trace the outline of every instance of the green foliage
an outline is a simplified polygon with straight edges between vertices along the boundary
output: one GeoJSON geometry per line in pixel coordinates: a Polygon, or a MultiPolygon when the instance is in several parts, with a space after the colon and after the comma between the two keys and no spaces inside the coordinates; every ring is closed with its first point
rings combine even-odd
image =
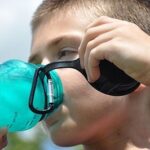
{"type": "Polygon", "coordinates": [[[9,141],[8,139],[8,143],[9,143],[6,149],[7,150],[40,150],[40,144],[38,140],[38,139],[30,141],[26,141],[21,139],[22,138],[19,138],[17,134],[9,134],[8,137],[9,141]]]}
{"type": "MultiPolygon", "coordinates": [[[[38,132],[36,134],[35,138],[34,138],[31,140],[25,140],[21,138],[19,138],[21,137],[17,135],[19,134],[13,133],[9,133],[8,136],[8,146],[4,149],[7,150],[41,150],[41,143],[48,137],[42,132],[40,131],[42,130],[38,130],[38,132]]],[[[76,150],[83,150],[83,147],[79,145],[80,146],[77,146],[73,149],[76,150]]]]}
{"type": "Polygon", "coordinates": [[[74,150],[83,150],[83,147],[81,146],[76,146],[78,147],[74,150]]]}

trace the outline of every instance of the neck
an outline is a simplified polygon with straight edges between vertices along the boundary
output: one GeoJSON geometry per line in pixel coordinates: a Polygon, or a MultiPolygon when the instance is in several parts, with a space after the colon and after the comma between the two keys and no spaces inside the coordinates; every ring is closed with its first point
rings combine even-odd
{"type": "Polygon", "coordinates": [[[128,112],[127,118],[126,116],[124,120],[122,120],[116,117],[117,120],[120,120],[122,123],[115,125],[117,126],[112,126],[111,130],[108,131],[107,134],[103,134],[103,137],[101,134],[97,134],[97,136],[94,136],[96,137],[91,139],[93,140],[84,144],[84,150],[144,150],[149,150],[150,148],[150,115],[149,100],[146,96],[145,98],[146,93],[143,92],[142,94],[138,95],[134,94],[126,97],[128,102],[127,108],[126,112],[128,112]]]}
{"type": "Polygon", "coordinates": [[[128,140],[127,138],[121,136],[119,132],[119,131],[114,132],[116,133],[111,133],[111,135],[107,136],[106,137],[102,139],[103,138],[99,138],[96,142],[95,140],[93,143],[90,143],[86,145],[84,145],[84,150],[125,150],[126,144],[128,140]]]}

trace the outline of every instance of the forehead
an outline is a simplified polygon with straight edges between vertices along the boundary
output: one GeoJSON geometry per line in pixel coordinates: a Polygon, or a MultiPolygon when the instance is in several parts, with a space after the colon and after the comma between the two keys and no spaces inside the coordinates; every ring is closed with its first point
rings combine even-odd
{"type": "Polygon", "coordinates": [[[76,37],[77,36],[81,37],[83,35],[87,25],[89,24],[89,20],[82,13],[78,12],[77,13],[73,13],[63,14],[60,13],[56,14],[49,19],[48,17],[43,20],[42,22],[35,31],[33,35],[33,39],[31,52],[34,53],[40,48],[45,46],[49,43],[53,41],[55,41],[55,39],[66,38],[64,37],[69,38],[72,36],[76,37]]]}

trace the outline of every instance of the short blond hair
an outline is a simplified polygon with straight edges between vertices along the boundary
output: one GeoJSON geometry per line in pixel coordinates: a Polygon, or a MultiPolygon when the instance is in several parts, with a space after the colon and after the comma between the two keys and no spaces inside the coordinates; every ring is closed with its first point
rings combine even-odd
{"type": "Polygon", "coordinates": [[[32,32],[34,32],[44,19],[48,20],[52,18],[51,14],[55,12],[62,11],[73,8],[77,11],[80,8],[84,10],[86,9],[95,18],[103,15],[111,17],[128,21],[132,22],[138,25],[142,29],[149,34],[150,34],[150,16],[149,18],[150,10],[150,0],[44,0],[40,6],[38,7],[33,16],[31,23],[32,28],[32,32]]]}

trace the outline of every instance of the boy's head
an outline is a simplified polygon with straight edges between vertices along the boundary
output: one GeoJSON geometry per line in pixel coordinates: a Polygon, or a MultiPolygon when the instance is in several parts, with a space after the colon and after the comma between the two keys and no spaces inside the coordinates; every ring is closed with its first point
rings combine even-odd
{"type": "Polygon", "coordinates": [[[39,25],[43,20],[47,20],[52,19],[53,15],[57,13],[66,14],[71,13],[75,13],[75,15],[79,11],[85,15],[84,17],[86,17],[90,20],[96,19],[98,17],[102,16],[107,16],[118,19],[125,20],[132,22],[136,24],[144,30],[145,32],[150,33],[150,27],[149,29],[150,21],[150,16],[149,18],[150,10],[150,4],[149,0],[99,0],[44,0],[43,2],[38,8],[35,13],[33,17],[32,23],[32,31],[34,32],[39,25]]]}
{"type": "MultiPolygon", "coordinates": [[[[110,16],[116,18],[128,20],[135,23],[141,27],[145,31],[150,33],[148,29],[150,25],[150,16],[149,18],[150,11],[147,3],[144,3],[144,0],[84,0],[45,0],[39,7],[35,13],[32,22],[33,38],[32,43],[31,54],[29,61],[33,63],[38,63],[46,64],[51,61],[60,60],[66,60],[75,59],[78,55],[78,48],[85,33],[86,28],[92,21],[101,16],[105,15],[110,16]]],[[[124,108],[123,107],[119,97],[114,97],[103,94],[99,92],[92,88],[85,78],[77,71],[73,69],[69,69],[62,70],[57,69],[62,81],[65,91],[64,101],[58,110],[52,116],[48,118],[47,125],[50,126],[51,135],[54,142],[60,145],[71,145],[78,144],[86,142],[91,138],[96,137],[95,135],[100,132],[102,134],[112,127],[111,125],[117,126],[121,123],[122,125],[125,116],[123,116],[124,112],[124,108]]]]}
{"type": "MultiPolygon", "coordinates": [[[[41,29],[40,29],[43,34],[45,28],[49,28],[49,30],[53,30],[55,26],[53,22],[57,20],[57,24],[60,19],[66,18],[66,16],[70,16],[69,20],[67,20],[67,22],[71,22],[72,21],[72,17],[74,17],[78,20],[79,26],[81,23],[85,31],[87,25],[91,23],[92,21],[101,16],[107,16],[118,19],[124,20],[135,23],[136,24],[144,31],[149,34],[150,34],[150,16],[149,18],[150,10],[150,1],[148,0],[94,0],[44,0],[40,6],[37,9],[33,16],[33,18],[31,22],[33,39],[32,37],[32,40],[31,55],[29,59],[30,62],[37,63],[41,63],[40,58],[41,60],[41,55],[47,55],[42,52],[41,52],[40,56],[35,54],[37,50],[37,49],[41,49],[41,47],[35,43],[36,39],[41,40],[39,33],[37,38],[37,31],[40,27],[42,25],[46,25],[46,23],[50,22],[52,23],[51,27],[45,27],[41,29]]],[[[65,21],[61,21],[61,28],[68,27],[66,26],[65,25],[65,21]]],[[[43,40],[44,40],[43,45],[46,39],[41,39],[43,40]]],[[[55,59],[51,59],[52,62],[55,59]]],[[[48,36],[52,36],[54,35],[50,35],[48,36]]]]}

